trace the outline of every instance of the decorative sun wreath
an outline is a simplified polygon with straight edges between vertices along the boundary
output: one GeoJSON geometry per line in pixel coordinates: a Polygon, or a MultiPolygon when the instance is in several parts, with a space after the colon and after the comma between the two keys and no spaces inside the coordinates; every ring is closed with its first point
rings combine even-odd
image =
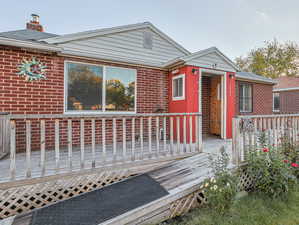
{"type": "Polygon", "coordinates": [[[24,76],[26,81],[35,81],[43,79],[47,79],[46,78],[45,72],[47,67],[42,63],[38,60],[35,59],[37,58],[32,57],[32,59],[30,60],[23,59],[21,63],[18,67],[19,73],[18,71],[17,75],[22,76],[24,76]]]}

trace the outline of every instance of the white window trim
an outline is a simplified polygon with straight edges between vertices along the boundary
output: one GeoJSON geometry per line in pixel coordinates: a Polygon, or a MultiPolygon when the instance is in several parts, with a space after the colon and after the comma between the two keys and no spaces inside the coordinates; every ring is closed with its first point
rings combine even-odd
{"type": "MultiPolygon", "coordinates": [[[[137,114],[137,70],[135,69],[123,67],[111,66],[101,64],[89,63],[77,61],[65,60],[64,63],[64,108],[63,113],[66,114],[109,114],[126,114],[128,115],[137,114]],[[106,111],[105,107],[103,107],[101,111],[89,110],[67,110],[68,84],[68,77],[67,64],[70,63],[74,63],[86,65],[100,66],[103,67],[103,80],[107,81],[106,80],[106,68],[108,67],[121,68],[133,70],[135,71],[135,83],[134,104],[134,111],[106,111]]],[[[105,90],[106,82],[103,82],[102,92],[102,96],[103,100],[102,105],[105,106],[106,102],[106,95],[105,90]]]]}
{"type": "Polygon", "coordinates": [[[272,111],[275,112],[280,112],[280,106],[279,109],[274,109],[274,98],[275,94],[278,94],[279,96],[279,107],[280,105],[280,93],[278,92],[274,92],[272,95],[272,111]]]}
{"type": "MultiPolygon", "coordinates": [[[[251,97],[250,95],[251,99],[251,110],[242,110],[244,109],[241,110],[239,105],[239,107],[240,113],[252,113],[253,111],[253,86],[251,84],[241,83],[239,87],[240,90],[241,87],[242,85],[246,85],[250,86],[251,90],[251,97]]],[[[239,89],[239,94],[240,96],[240,91],[239,89]]],[[[240,98],[239,100],[239,104],[240,104],[240,98]]],[[[238,97],[241,98],[241,96],[238,97]]]]}
{"type": "Polygon", "coordinates": [[[185,74],[178,74],[180,75],[173,76],[172,79],[172,100],[175,101],[181,100],[185,100],[185,74]],[[182,96],[180,96],[174,97],[174,80],[178,79],[181,78],[182,78],[183,82],[182,89],[182,96]]]}

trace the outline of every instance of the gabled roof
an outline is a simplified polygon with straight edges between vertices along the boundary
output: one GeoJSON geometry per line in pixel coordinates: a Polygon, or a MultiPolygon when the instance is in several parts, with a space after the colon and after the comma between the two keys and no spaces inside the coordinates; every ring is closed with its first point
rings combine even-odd
{"type": "Polygon", "coordinates": [[[44,41],[50,44],[58,44],[77,40],[90,38],[100,36],[117,33],[133,30],[145,28],[148,28],[159,35],[185,54],[186,55],[190,54],[190,52],[157,28],[152,24],[149,22],[143,22],[145,23],[140,23],[128,25],[120,26],[109,28],[99,29],[81,32],[63,35],[55,37],[43,39],[42,41],[44,41]]]}
{"type": "Polygon", "coordinates": [[[210,48],[205,49],[185,56],[174,59],[168,62],[164,65],[165,67],[170,66],[177,63],[182,62],[187,62],[193,59],[201,57],[211,53],[215,53],[220,56],[220,57],[237,71],[241,70],[240,69],[236,64],[221,52],[218,48],[214,47],[210,47],[210,48]]]}
{"type": "Polygon", "coordinates": [[[37,41],[41,39],[57,37],[59,35],[44,32],[40,32],[35,30],[28,29],[24,29],[22,30],[17,30],[13,31],[3,32],[0,33],[0,37],[2,37],[12,39],[27,41],[37,41]]]}
{"type": "Polygon", "coordinates": [[[246,72],[237,72],[236,74],[236,78],[247,80],[255,81],[260,82],[272,84],[276,84],[277,82],[274,80],[270,78],[265,77],[260,75],[254,74],[256,73],[246,72]]]}
{"type": "Polygon", "coordinates": [[[281,90],[295,90],[299,89],[299,77],[292,77],[285,76],[277,78],[274,80],[278,83],[274,86],[274,90],[278,91],[281,90]]]}

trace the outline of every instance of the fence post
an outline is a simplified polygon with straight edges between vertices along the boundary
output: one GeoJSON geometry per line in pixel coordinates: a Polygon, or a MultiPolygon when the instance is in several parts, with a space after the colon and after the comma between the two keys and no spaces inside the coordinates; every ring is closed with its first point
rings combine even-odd
{"type": "Polygon", "coordinates": [[[240,118],[233,118],[232,123],[232,143],[232,161],[235,165],[239,166],[241,157],[240,146],[240,118]]]}
{"type": "Polygon", "coordinates": [[[1,111],[0,116],[0,159],[6,156],[10,151],[10,126],[9,113],[2,113],[1,111]]]}
{"type": "Polygon", "coordinates": [[[198,152],[202,152],[203,149],[202,144],[203,146],[202,131],[202,115],[200,115],[196,118],[198,118],[198,123],[197,127],[198,131],[197,129],[198,137],[197,137],[198,139],[197,141],[198,145],[198,152]]]}

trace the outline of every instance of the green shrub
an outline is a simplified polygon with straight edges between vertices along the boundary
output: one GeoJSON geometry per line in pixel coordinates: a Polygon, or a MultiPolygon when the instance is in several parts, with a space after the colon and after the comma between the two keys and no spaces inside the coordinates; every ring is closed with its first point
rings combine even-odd
{"type": "Polygon", "coordinates": [[[293,172],[290,166],[288,157],[285,153],[285,146],[279,148],[272,146],[268,146],[266,141],[264,132],[262,132],[258,140],[260,141],[260,148],[255,149],[251,149],[248,155],[246,170],[249,176],[253,177],[253,188],[255,192],[266,194],[268,196],[274,198],[278,197],[282,197],[286,194],[296,181],[295,177],[293,176],[293,172]]]}

